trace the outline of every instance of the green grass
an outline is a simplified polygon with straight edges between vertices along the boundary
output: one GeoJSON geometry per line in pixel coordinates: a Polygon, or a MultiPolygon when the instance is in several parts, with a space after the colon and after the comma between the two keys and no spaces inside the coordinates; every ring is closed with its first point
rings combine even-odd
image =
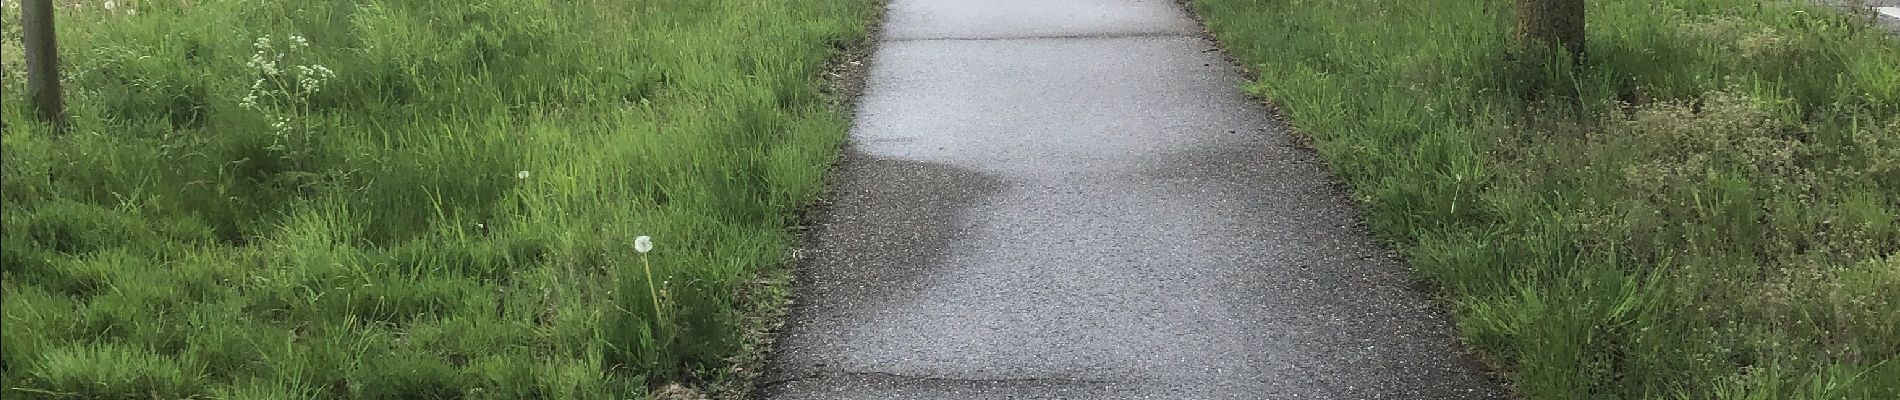
{"type": "Polygon", "coordinates": [[[1368,224],[1406,251],[1418,276],[1436,285],[1456,316],[1463,339],[1501,367],[1520,394],[1533,399],[1900,399],[1900,41],[1868,27],[1864,18],[1794,0],[1590,0],[1587,57],[1582,63],[1529,63],[1511,37],[1511,3],[1505,0],[1197,0],[1192,3],[1221,42],[1260,78],[1249,89],[1277,103],[1368,206],[1368,224]]]}
{"type": "Polygon", "coordinates": [[[817,72],[833,51],[861,37],[874,8],[871,0],[487,1],[367,0],[340,2],[216,0],[120,0],[110,12],[98,2],[59,1],[59,37],[71,120],[67,133],[31,121],[19,61],[18,2],[6,2],[3,66],[3,244],[4,341],[0,341],[0,395],[9,398],[403,398],[638,398],[661,383],[720,381],[740,351],[745,289],[786,258],[793,211],[817,193],[849,121],[825,102],[817,72]],[[632,242],[637,235],[651,235],[663,319],[658,318],[632,242]],[[254,54],[274,63],[275,75],[252,61],[254,54]]]}

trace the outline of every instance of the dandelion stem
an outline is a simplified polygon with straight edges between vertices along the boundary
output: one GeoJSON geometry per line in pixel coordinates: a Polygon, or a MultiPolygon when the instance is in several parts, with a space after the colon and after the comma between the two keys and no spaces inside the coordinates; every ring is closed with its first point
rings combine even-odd
{"type": "Polygon", "coordinates": [[[658,297],[658,292],[654,283],[654,277],[648,256],[642,252],[641,257],[647,280],[654,310],[654,335],[658,335],[664,320],[661,308],[661,304],[658,297]]]}

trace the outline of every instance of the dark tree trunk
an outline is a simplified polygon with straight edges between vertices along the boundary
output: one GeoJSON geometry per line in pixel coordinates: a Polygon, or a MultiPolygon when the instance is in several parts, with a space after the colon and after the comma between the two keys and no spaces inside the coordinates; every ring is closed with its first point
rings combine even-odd
{"type": "Polygon", "coordinates": [[[54,12],[51,0],[22,0],[21,23],[28,84],[28,94],[39,118],[57,127],[63,126],[61,98],[54,24],[54,12]]]}
{"type": "Polygon", "coordinates": [[[1584,53],[1585,43],[1585,13],[1584,0],[1515,0],[1516,23],[1516,34],[1521,41],[1528,45],[1563,49],[1576,59],[1581,59],[1584,53]]]}

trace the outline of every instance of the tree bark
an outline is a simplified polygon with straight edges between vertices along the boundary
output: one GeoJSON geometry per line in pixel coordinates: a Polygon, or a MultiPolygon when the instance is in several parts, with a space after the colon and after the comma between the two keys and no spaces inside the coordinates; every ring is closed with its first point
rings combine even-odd
{"type": "Polygon", "coordinates": [[[1553,49],[1562,48],[1574,58],[1580,60],[1584,53],[1585,43],[1585,13],[1584,0],[1515,0],[1516,23],[1516,33],[1521,42],[1531,46],[1539,46],[1553,49]]]}
{"type": "Polygon", "coordinates": [[[58,62],[54,23],[54,10],[51,0],[22,0],[21,23],[28,84],[28,95],[39,117],[57,128],[63,126],[61,94],[57,68],[58,62]]]}

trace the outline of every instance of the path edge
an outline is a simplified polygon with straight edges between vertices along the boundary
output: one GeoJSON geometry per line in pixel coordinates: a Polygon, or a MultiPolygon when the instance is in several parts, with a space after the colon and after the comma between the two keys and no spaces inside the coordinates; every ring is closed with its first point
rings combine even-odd
{"type": "Polygon", "coordinates": [[[1465,338],[1463,329],[1442,290],[1436,283],[1416,275],[1402,243],[1374,233],[1364,219],[1370,204],[1354,187],[1340,179],[1335,163],[1318,152],[1314,138],[1306,133],[1307,129],[1300,127],[1269,94],[1246,90],[1244,86],[1260,80],[1262,75],[1256,68],[1233,56],[1227,44],[1214,33],[1196,7],[1195,0],[1172,0],[1198,26],[1198,37],[1216,48],[1219,56],[1239,72],[1242,80],[1232,83],[1267,112],[1269,118],[1280,125],[1290,135],[1298,150],[1317,160],[1328,178],[1328,184],[1345,194],[1355,209],[1356,215],[1353,222],[1358,230],[1374,241],[1381,251],[1392,254],[1397,263],[1403,266],[1413,289],[1426,295],[1429,299],[1428,309],[1437,318],[1450,322],[1452,339],[1456,344],[1459,357],[1476,361],[1475,366],[1480,367],[1482,376],[1504,390],[1509,397],[1520,399],[1510,365],[1475,349],[1465,338]]]}
{"type": "Polygon", "coordinates": [[[759,272],[754,280],[741,287],[738,299],[742,317],[741,352],[730,360],[728,368],[706,388],[712,399],[743,400],[756,398],[761,378],[777,348],[776,344],[787,321],[788,312],[796,301],[796,281],[811,260],[803,255],[815,242],[813,227],[829,215],[832,207],[830,199],[837,191],[836,172],[851,161],[848,149],[850,145],[849,130],[854,127],[858,101],[864,90],[870,67],[870,59],[879,42],[889,2],[884,0],[867,1],[870,9],[861,34],[856,39],[837,48],[820,69],[820,90],[827,107],[850,122],[831,162],[824,170],[824,187],[817,196],[794,211],[794,224],[788,228],[795,235],[791,249],[784,260],[759,272]]]}

